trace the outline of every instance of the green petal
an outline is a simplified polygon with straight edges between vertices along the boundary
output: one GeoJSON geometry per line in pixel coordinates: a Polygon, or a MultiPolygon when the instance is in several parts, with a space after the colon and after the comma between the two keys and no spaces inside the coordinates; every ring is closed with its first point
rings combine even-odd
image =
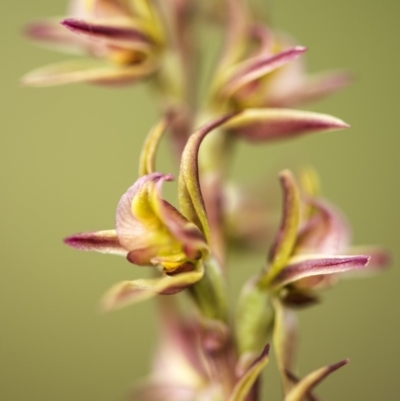
{"type": "Polygon", "coordinates": [[[284,267],[287,263],[292,253],[296,241],[300,220],[300,194],[293,176],[291,172],[285,169],[280,175],[280,180],[283,193],[283,212],[280,229],[277,235],[269,256],[270,266],[265,276],[261,279],[260,284],[265,287],[269,285],[271,281],[284,267]]]}
{"type": "Polygon", "coordinates": [[[151,130],[147,137],[143,146],[140,158],[139,165],[139,177],[142,176],[154,173],[155,171],[155,161],[156,153],[158,149],[160,141],[165,131],[169,124],[169,118],[165,117],[151,130]]]}
{"type": "Polygon", "coordinates": [[[182,155],[179,179],[179,198],[180,208],[183,213],[189,220],[200,224],[203,232],[208,242],[210,241],[210,231],[203,198],[200,187],[198,159],[200,146],[206,135],[229,120],[232,116],[226,115],[200,128],[189,138],[182,155]]]}

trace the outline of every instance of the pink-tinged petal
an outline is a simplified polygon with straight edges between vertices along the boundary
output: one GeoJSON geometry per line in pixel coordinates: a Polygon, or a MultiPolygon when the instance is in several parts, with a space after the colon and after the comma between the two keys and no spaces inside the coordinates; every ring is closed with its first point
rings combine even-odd
{"type": "Polygon", "coordinates": [[[312,253],[327,254],[331,255],[346,251],[351,241],[350,227],[345,217],[341,211],[331,204],[324,200],[310,199],[306,203],[313,208],[314,214],[300,232],[296,244],[295,254],[303,254],[312,253]]]}
{"type": "Polygon", "coordinates": [[[143,51],[148,52],[149,46],[155,45],[153,41],[143,30],[127,22],[123,23],[122,24],[120,19],[115,20],[111,19],[99,20],[97,19],[92,21],[90,20],[66,19],[60,23],[70,31],[89,39],[110,45],[131,49],[143,49],[143,51]]]}
{"type": "Polygon", "coordinates": [[[350,127],[340,119],[325,114],[295,110],[266,108],[267,109],[248,109],[238,114],[234,117],[226,124],[226,128],[232,132],[232,135],[236,135],[250,141],[258,142],[287,139],[299,136],[306,133],[310,133],[319,131],[325,132],[342,129],[350,127]]]}
{"type": "Polygon", "coordinates": [[[361,269],[365,267],[369,261],[369,257],[364,255],[346,256],[336,256],[314,255],[304,255],[304,257],[295,257],[289,261],[288,265],[275,276],[271,284],[276,288],[280,288],[288,284],[310,277],[335,274],[342,273],[347,271],[361,269]]]}
{"type": "Polygon", "coordinates": [[[324,73],[313,76],[304,79],[300,86],[294,87],[292,91],[288,91],[282,94],[277,93],[269,98],[269,105],[272,107],[292,107],[325,97],[347,86],[352,83],[353,77],[347,71],[337,71],[324,73]]]}
{"type": "Polygon", "coordinates": [[[285,169],[280,175],[280,181],[283,194],[283,209],[280,228],[270,251],[269,258],[270,266],[261,281],[262,286],[268,286],[271,281],[283,268],[286,264],[293,251],[296,239],[300,221],[300,195],[294,178],[291,172],[285,169]]]}
{"type": "Polygon", "coordinates": [[[227,122],[233,115],[227,115],[216,120],[199,129],[189,138],[182,155],[179,179],[179,199],[180,207],[184,215],[191,221],[199,223],[208,243],[210,239],[210,231],[203,198],[200,187],[198,159],[200,146],[204,138],[212,131],[227,122]]]}
{"type": "Polygon", "coordinates": [[[164,276],[158,279],[140,279],[132,281],[128,281],[122,282],[116,285],[109,290],[104,297],[101,304],[102,310],[107,312],[123,308],[123,307],[149,299],[159,294],[168,295],[174,294],[179,292],[199,281],[203,277],[204,271],[203,267],[200,263],[196,271],[178,274],[174,276],[164,276]]]}
{"type": "Polygon", "coordinates": [[[31,39],[39,43],[52,48],[69,53],[78,54],[84,54],[88,51],[88,47],[86,43],[67,30],[61,25],[59,19],[48,19],[46,20],[41,20],[30,23],[25,30],[25,34],[31,39]]]}
{"type": "Polygon", "coordinates": [[[275,318],[273,336],[273,343],[279,369],[285,394],[290,390],[291,386],[286,374],[286,369],[292,370],[294,362],[296,349],[298,341],[298,326],[296,317],[294,311],[286,307],[277,299],[274,300],[275,318]]]}
{"type": "Polygon", "coordinates": [[[259,79],[293,60],[297,58],[306,51],[305,47],[298,46],[283,51],[274,55],[263,55],[248,60],[236,66],[233,73],[226,83],[223,91],[225,96],[230,97],[234,95],[240,89],[254,81],[259,79]]]}
{"type": "Polygon", "coordinates": [[[293,388],[287,395],[283,401],[302,401],[310,391],[324,379],[329,375],[349,362],[349,360],[347,359],[337,363],[317,370],[311,373],[304,378],[296,385],[293,388]]]}
{"type": "Polygon", "coordinates": [[[243,375],[235,386],[232,394],[229,398],[229,401],[244,401],[251,390],[256,381],[259,377],[262,371],[267,364],[269,360],[269,352],[270,346],[266,345],[263,351],[259,357],[254,361],[245,374],[243,375]]]}
{"type": "Polygon", "coordinates": [[[117,236],[116,230],[102,230],[104,231],[89,232],[76,234],[72,236],[65,238],[64,241],[66,244],[76,249],[84,251],[94,251],[102,253],[110,254],[114,254],[123,256],[127,256],[127,251],[121,245],[117,236]]]}
{"type": "Polygon", "coordinates": [[[119,66],[108,63],[104,61],[90,60],[85,60],[81,61],[70,61],[47,66],[31,72],[22,78],[21,83],[25,85],[37,87],[52,86],[75,83],[89,83],[105,85],[113,85],[130,84],[145,78],[151,74],[156,70],[157,66],[150,62],[129,66],[119,66]]]}
{"type": "Polygon", "coordinates": [[[117,207],[116,220],[116,229],[118,237],[122,245],[129,251],[144,250],[155,244],[153,243],[152,239],[158,230],[164,225],[159,219],[153,207],[153,195],[155,191],[155,184],[159,181],[172,180],[172,176],[158,173],[154,173],[139,178],[127,191],[121,198],[117,207]],[[135,210],[133,210],[133,202],[135,202],[135,210]]]}

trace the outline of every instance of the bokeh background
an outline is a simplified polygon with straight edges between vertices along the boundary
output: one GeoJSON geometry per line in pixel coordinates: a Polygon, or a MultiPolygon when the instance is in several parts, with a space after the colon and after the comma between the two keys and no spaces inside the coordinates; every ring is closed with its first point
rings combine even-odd
{"type": "MultiPolygon", "coordinates": [[[[108,401],[122,399],[132,382],[148,372],[157,334],[155,305],[150,302],[110,315],[99,315],[96,309],[98,299],[110,285],[122,279],[142,277],[143,271],[116,257],[75,252],[62,244],[61,239],[73,232],[113,227],[116,203],[121,195],[136,177],[136,165],[142,139],[156,119],[157,112],[145,85],[115,91],[83,85],[38,90],[19,87],[18,78],[33,68],[63,59],[62,55],[35,47],[22,37],[22,26],[34,17],[61,15],[66,7],[65,0],[40,0],[33,2],[1,2],[1,120],[0,152],[1,174],[0,399],[5,401],[84,400],[108,401]]],[[[351,358],[351,364],[325,382],[318,390],[324,400],[399,400],[398,370],[400,355],[400,293],[398,260],[399,252],[399,169],[400,133],[398,127],[400,82],[399,77],[399,6],[397,0],[365,1],[277,0],[270,2],[271,16],[277,26],[288,31],[309,48],[307,59],[311,71],[345,66],[356,75],[353,87],[308,108],[339,116],[352,125],[350,130],[318,136],[310,136],[291,142],[257,147],[241,144],[234,175],[246,181],[271,168],[297,165],[302,162],[315,165],[321,173],[325,195],[344,209],[352,222],[356,244],[383,244],[393,251],[394,261],[390,270],[372,279],[346,281],[324,295],[324,305],[300,313],[301,329],[300,369],[302,373],[346,357],[351,358]]],[[[243,255],[234,254],[231,280],[236,292],[244,279],[261,267],[264,254],[243,255]]],[[[267,369],[266,381],[271,400],[281,400],[273,364],[267,369]]],[[[161,166],[168,166],[169,149],[164,146],[161,166]]]]}

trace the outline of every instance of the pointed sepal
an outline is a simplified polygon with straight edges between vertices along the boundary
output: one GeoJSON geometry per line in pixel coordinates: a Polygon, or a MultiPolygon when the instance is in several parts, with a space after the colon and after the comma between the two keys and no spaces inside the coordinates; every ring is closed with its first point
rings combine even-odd
{"type": "Polygon", "coordinates": [[[245,401],[246,397],[249,393],[264,368],[267,364],[269,360],[269,352],[270,346],[267,344],[261,354],[257,357],[235,386],[232,394],[229,399],[229,401],[245,401]]]}
{"type": "Polygon", "coordinates": [[[288,139],[297,137],[306,133],[319,132],[325,132],[347,128],[350,126],[338,118],[325,114],[287,109],[279,109],[268,108],[264,109],[248,109],[238,114],[234,117],[226,124],[226,128],[232,132],[232,134],[243,138],[250,141],[259,142],[288,139]]]}
{"type": "Polygon", "coordinates": [[[346,359],[337,363],[317,370],[311,373],[302,379],[299,383],[295,385],[285,398],[284,401],[302,401],[311,390],[323,380],[332,373],[347,364],[350,360],[346,359]]]}
{"type": "Polygon", "coordinates": [[[199,263],[195,270],[189,272],[179,273],[173,276],[166,275],[161,278],[155,279],[140,279],[132,281],[125,281],[117,284],[110,289],[105,295],[101,303],[101,309],[106,312],[117,310],[132,304],[138,303],[160,294],[165,295],[171,295],[182,291],[202,279],[204,272],[203,264],[199,263]]]}
{"type": "Polygon", "coordinates": [[[110,254],[114,254],[124,256],[126,256],[128,252],[121,244],[119,240],[117,235],[116,230],[101,230],[103,231],[88,232],[76,234],[68,237],[64,239],[64,243],[76,249],[84,251],[93,251],[101,253],[110,254]]]}

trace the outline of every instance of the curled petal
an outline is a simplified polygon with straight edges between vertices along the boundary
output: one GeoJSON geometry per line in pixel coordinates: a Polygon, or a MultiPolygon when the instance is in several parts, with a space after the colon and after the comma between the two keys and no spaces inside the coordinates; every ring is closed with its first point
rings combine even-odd
{"type": "Polygon", "coordinates": [[[22,78],[21,82],[25,85],[39,87],[60,85],[74,83],[90,83],[106,85],[132,83],[144,78],[153,73],[158,66],[150,61],[140,64],[128,66],[119,66],[108,63],[104,61],[90,60],[82,61],[71,61],[50,65],[31,72],[22,78]]]}
{"type": "Polygon", "coordinates": [[[152,173],[139,178],[122,197],[117,207],[116,227],[118,236],[121,242],[129,252],[128,259],[132,262],[139,265],[154,264],[161,264],[170,272],[187,271],[195,261],[208,254],[208,247],[202,234],[198,227],[187,219],[171,205],[161,198],[161,187],[164,182],[172,180],[172,176],[158,173],[152,173]]]}
{"type": "Polygon", "coordinates": [[[122,246],[119,241],[116,230],[102,230],[104,231],[89,232],[77,234],[71,236],[64,239],[64,242],[68,245],[76,249],[84,251],[94,251],[102,253],[110,254],[114,254],[123,256],[127,256],[127,251],[122,246]]]}
{"type": "Polygon", "coordinates": [[[281,67],[287,63],[295,59],[305,52],[307,48],[297,46],[274,55],[262,55],[246,61],[235,67],[234,72],[226,84],[224,90],[224,95],[229,97],[246,85],[264,76],[281,67]]]}
{"type": "Polygon", "coordinates": [[[288,265],[275,276],[271,284],[274,288],[280,288],[288,284],[296,282],[305,278],[316,276],[335,274],[346,272],[346,271],[360,269],[366,266],[369,260],[369,257],[364,255],[346,256],[307,255],[303,257],[295,257],[289,261],[288,265]]]}
{"type": "Polygon", "coordinates": [[[226,128],[232,132],[232,134],[237,135],[251,141],[257,142],[286,139],[302,135],[302,134],[320,131],[324,132],[346,128],[350,126],[341,120],[329,115],[318,113],[287,109],[277,109],[270,108],[266,109],[248,109],[236,115],[226,124],[226,128]]]}
{"type": "Polygon", "coordinates": [[[193,284],[199,281],[203,277],[204,271],[203,267],[200,263],[197,270],[190,272],[177,274],[173,276],[166,275],[158,279],[140,279],[132,281],[128,281],[122,282],[116,285],[109,290],[104,297],[101,304],[102,310],[107,312],[123,308],[123,307],[149,299],[159,294],[169,295],[182,291],[193,284]]]}
{"type": "Polygon", "coordinates": [[[165,117],[151,130],[143,146],[140,158],[139,165],[139,176],[142,176],[154,173],[155,171],[155,159],[157,150],[161,139],[169,123],[170,118],[165,117]]]}
{"type": "Polygon", "coordinates": [[[97,19],[93,21],[74,19],[66,19],[61,22],[63,26],[72,32],[83,36],[92,40],[124,48],[135,49],[142,49],[147,52],[150,45],[154,44],[151,38],[138,27],[134,26],[131,21],[121,23],[121,19],[111,19],[101,20],[97,19]]]}
{"type": "Polygon", "coordinates": [[[183,213],[190,221],[199,222],[208,242],[210,239],[210,231],[203,198],[200,186],[199,173],[198,158],[200,146],[205,136],[215,129],[228,121],[233,115],[226,115],[197,130],[188,140],[182,155],[179,179],[179,202],[183,213]]]}
{"type": "Polygon", "coordinates": [[[300,194],[293,176],[290,171],[286,170],[280,174],[280,180],[283,193],[283,213],[280,228],[270,252],[269,258],[270,266],[266,275],[262,278],[261,282],[263,286],[267,286],[273,278],[273,277],[277,275],[286,264],[293,251],[299,226],[300,218],[300,194]]]}
{"type": "Polygon", "coordinates": [[[275,318],[273,336],[273,342],[278,366],[281,376],[283,387],[285,394],[290,390],[290,383],[286,374],[286,370],[292,370],[294,362],[298,334],[297,321],[294,311],[284,306],[277,298],[274,302],[275,318]]]}
{"type": "Polygon", "coordinates": [[[162,233],[164,224],[160,219],[154,207],[154,194],[156,194],[155,185],[158,181],[172,180],[172,176],[158,173],[154,173],[139,178],[127,191],[121,198],[117,207],[116,222],[116,230],[120,241],[123,246],[130,251],[146,249],[151,246],[156,246],[157,242],[153,237],[158,233],[162,233]]]}
{"type": "Polygon", "coordinates": [[[267,364],[269,360],[269,352],[270,346],[266,345],[263,351],[259,357],[254,361],[247,371],[241,378],[234,388],[233,392],[228,401],[244,401],[251,390],[256,381],[260,375],[263,369],[267,364]]]}
{"type": "Polygon", "coordinates": [[[311,373],[304,378],[297,384],[293,388],[287,395],[283,401],[302,401],[311,390],[330,374],[348,363],[350,361],[347,359],[337,363],[317,370],[311,373]]]}

